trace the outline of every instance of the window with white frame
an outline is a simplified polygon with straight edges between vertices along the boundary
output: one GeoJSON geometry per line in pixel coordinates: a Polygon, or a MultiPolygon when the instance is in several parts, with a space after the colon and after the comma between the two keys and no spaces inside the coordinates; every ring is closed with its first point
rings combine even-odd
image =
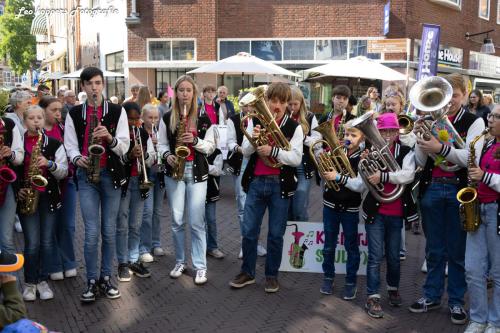
{"type": "Polygon", "coordinates": [[[237,54],[240,52],[245,52],[250,53],[250,41],[220,41],[219,50],[219,59],[223,59],[237,54]]]}
{"type": "Polygon", "coordinates": [[[478,16],[483,19],[488,20],[489,20],[490,14],[490,0],[479,0],[479,3],[478,16]]]}
{"type": "Polygon", "coordinates": [[[196,60],[195,41],[193,40],[164,39],[163,39],[148,39],[147,43],[148,47],[148,61],[192,61],[196,60]]]}
{"type": "Polygon", "coordinates": [[[314,50],[315,40],[284,40],[283,45],[283,60],[314,60],[314,50]]]}

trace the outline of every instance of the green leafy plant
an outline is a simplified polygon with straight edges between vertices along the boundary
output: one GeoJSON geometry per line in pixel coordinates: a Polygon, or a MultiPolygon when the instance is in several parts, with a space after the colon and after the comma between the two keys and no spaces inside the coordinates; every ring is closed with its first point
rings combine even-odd
{"type": "Polygon", "coordinates": [[[236,113],[240,113],[239,98],[242,92],[249,92],[254,90],[256,88],[243,88],[245,89],[240,89],[238,95],[229,95],[228,94],[227,99],[233,103],[234,107],[236,113]]]}
{"type": "Polygon", "coordinates": [[[9,94],[9,92],[7,91],[1,91],[0,89],[0,115],[3,115],[5,109],[8,104],[9,94]]]}

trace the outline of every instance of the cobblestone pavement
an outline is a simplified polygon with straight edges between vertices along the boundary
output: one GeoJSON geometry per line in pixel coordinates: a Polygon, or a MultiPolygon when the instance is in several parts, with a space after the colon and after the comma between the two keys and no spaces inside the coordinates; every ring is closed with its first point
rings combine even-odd
{"type": "MultiPolygon", "coordinates": [[[[386,315],[383,319],[372,319],[365,313],[366,277],[359,278],[357,299],[349,303],[341,298],[344,281],[343,274],[336,277],[334,295],[325,297],[318,292],[323,275],[307,273],[281,273],[279,278],[281,289],[277,294],[265,294],[263,276],[265,258],[259,258],[257,264],[257,283],[241,290],[231,290],[227,284],[239,271],[241,261],[237,259],[240,243],[240,233],[237,219],[231,178],[227,176],[222,178],[221,199],[217,205],[217,215],[220,248],[227,254],[223,260],[208,258],[208,283],[200,287],[194,285],[191,271],[175,281],[168,276],[175,263],[169,221],[165,221],[162,230],[162,241],[168,255],[149,265],[153,277],[142,279],[133,276],[131,283],[118,283],[122,296],[119,300],[98,299],[94,305],[82,305],[78,298],[84,287],[85,275],[83,260],[83,224],[78,210],[76,242],[79,276],[75,278],[51,283],[55,293],[55,299],[48,301],[37,301],[27,305],[30,318],[45,324],[49,329],[65,332],[405,332],[462,332],[464,327],[451,324],[447,307],[426,314],[411,314],[406,308],[420,296],[424,274],[420,272],[425,244],[424,237],[407,232],[408,255],[401,268],[401,293],[404,306],[391,309],[383,292],[382,305],[386,315]]],[[[322,202],[320,188],[313,184],[311,192],[310,221],[322,221],[322,202]]],[[[262,235],[268,232],[264,222],[262,235]]],[[[17,236],[19,246],[22,237],[17,236]]],[[[384,267],[381,276],[385,276],[384,267]]]]}

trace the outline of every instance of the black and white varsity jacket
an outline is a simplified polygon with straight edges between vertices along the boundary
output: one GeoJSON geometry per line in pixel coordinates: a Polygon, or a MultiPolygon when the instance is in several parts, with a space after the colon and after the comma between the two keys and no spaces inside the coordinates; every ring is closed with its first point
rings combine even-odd
{"type": "Polygon", "coordinates": [[[207,186],[207,190],[206,203],[219,201],[220,197],[220,176],[223,172],[223,158],[222,153],[217,147],[215,150],[207,159],[209,166],[209,174],[207,186]]]}
{"type": "Polygon", "coordinates": [[[312,144],[318,140],[321,140],[321,136],[319,132],[313,131],[312,129],[318,126],[318,122],[315,116],[312,112],[307,112],[306,119],[309,126],[309,130],[307,134],[304,139],[303,151],[302,156],[302,160],[301,162],[303,166],[304,170],[305,178],[308,179],[312,178],[314,176],[315,168],[314,162],[312,161],[310,156],[309,149],[312,144]]]}
{"type": "MultiPolygon", "coordinates": [[[[483,183],[495,191],[500,193],[500,173],[495,173],[485,172],[481,180],[483,183]]],[[[481,154],[480,161],[481,161],[483,157],[486,153],[496,142],[496,138],[492,138],[485,144],[481,154]]],[[[500,213],[498,207],[500,207],[500,199],[497,199],[496,204],[497,202],[497,234],[500,235],[500,213]]]]}
{"type": "Polygon", "coordinates": [[[230,117],[227,122],[228,129],[228,133],[227,142],[229,151],[227,159],[228,169],[233,175],[238,176],[240,175],[241,167],[243,159],[243,154],[238,152],[238,148],[242,146],[243,139],[244,135],[241,129],[241,121],[244,116],[243,111],[230,117]]]}

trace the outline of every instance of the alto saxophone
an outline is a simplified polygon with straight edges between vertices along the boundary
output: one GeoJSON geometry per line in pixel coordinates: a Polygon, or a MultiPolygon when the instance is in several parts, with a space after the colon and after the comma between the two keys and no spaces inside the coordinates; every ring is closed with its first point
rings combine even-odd
{"type": "Polygon", "coordinates": [[[44,192],[48,182],[46,178],[42,176],[40,168],[38,166],[38,159],[41,155],[41,151],[43,135],[41,130],[37,129],[38,134],[38,138],[36,143],[32,150],[28,172],[25,181],[24,187],[26,190],[26,196],[19,205],[21,214],[26,215],[31,215],[35,213],[38,207],[40,192],[44,192]]]}
{"type": "MultiPolygon", "coordinates": [[[[457,194],[457,199],[460,203],[460,212],[462,219],[462,226],[465,232],[476,232],[481,223],[479,202],[477,196],[477,183],[469,178],[469,182],[468,186],[460,190],[457,194]]],[[[476,157],[475,150],[475,145],[482,137],[488,133],[489,128],[486,128],[483,132],[472,140],[469,146],[468,168],[473,168],[477,167],[475,161],[476,157]]]]}
{"type": "Polygon", "coordinates": [[[87,170],[87,181],[90,183],[97,184],[100,180],[100,157],[104,154],[105,150],[103,146],[100,138],[95,137],[93,133],[96,127],[99,125],[97,113],[97,95],[92,96],[94,105],[93,110],[90,116],[89,137],[88,152],[89,164],[87,170]]]}
{"type": "Polygon", "coordinates": [[[186,105],[184,105],[184,111],[179,123],[179,126],[177,130],[175,154],[177,158],[176,162],[173,168],[172,174],[172,178],[178,181],[182,180],[184,176],[185,162],[186,158],[189,156],[190,152],[189,148],[182,143],[182,137],[185,132],[186,134],[187,126],[187,121],[186,105]]]}
{"type": "MultiPolygon", "coordinates": [[[[14,171],[7,166],[5,159],[1,159],[0,162],[0,208],[4,204],[9,184],[15,181],[17,177],[14,171]]],[[[5,123],[0,117],[0,151],[2,147],[3,149],[5,136],[6,130],[5,123]]]]}

